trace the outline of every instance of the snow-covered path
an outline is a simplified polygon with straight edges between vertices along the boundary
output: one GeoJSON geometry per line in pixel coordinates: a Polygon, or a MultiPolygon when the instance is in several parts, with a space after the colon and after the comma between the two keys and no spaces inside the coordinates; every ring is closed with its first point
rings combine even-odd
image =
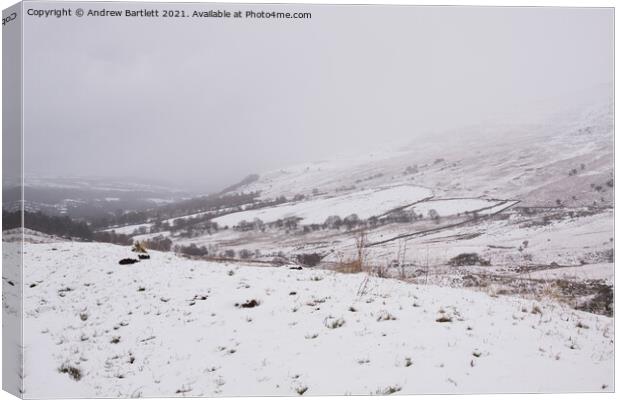
{"type": "Polygon", "coordinates": [[[128,266],[118,266],[118,260],[132,255],[126,247],[103,244],[65,242],[45,244],[25,244],[25,397],[166,396],[212,396],[324,394],[524,392],[613,391],[614,319],[576,311],[556,304],[506,297],[493,298],[483,293],[458,289],[413,285],[394,280],[371,278],[364,295],[356,295],[365,274],[340,274],[319,270],[238,266],[188,260],[166,253],[151,252],[152,259],[128,266]],[[69,373],[81,375],[77,381],[69,373]]]}

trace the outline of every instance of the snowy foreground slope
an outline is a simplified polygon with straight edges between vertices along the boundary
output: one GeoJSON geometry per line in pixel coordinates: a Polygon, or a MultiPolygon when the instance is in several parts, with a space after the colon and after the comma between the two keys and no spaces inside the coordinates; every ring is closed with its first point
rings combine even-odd
{"type": "MultiPolygon", "coordinates": [[[[493,297],[471,290],[411,284],[394,280],[371,277],[364,288],[365,274],[342,274],[321,270],[245,266],[184,259],[169,253],[151,252],[151,259],[129,266],[118,265],[119,259],[133,255],[128,248],[105,244],[61,242],[26,244],[24,282],[25,397],[289,395],[427,393],[613,391],[614,330],[612,318],[576,311],[552,302],[509,297],[493,297]]],[[[5,294],[16,289],[3,280],[5,294]]]]}

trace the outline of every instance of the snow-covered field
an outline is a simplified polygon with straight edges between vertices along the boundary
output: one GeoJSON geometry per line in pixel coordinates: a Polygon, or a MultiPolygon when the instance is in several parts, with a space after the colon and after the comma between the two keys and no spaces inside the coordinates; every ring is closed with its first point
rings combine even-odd
{"type": "Polygon", "coordinates": [[[130,235],[141,228],[147,229],[151,227],[153,225],[150,223],[143,223],[145,224],[140,224],[124,226],[120,227],[114,227],[103,230],[106,231],[113,231],[119,234],[125,234],[130,235]]]}
{"type": "Polygon", "coordinates": [[[558,279],[581,280],[603,280],[609,284],[613,284],[614,280],[614,265],[610,263],[602,263],[598,264],[595,264],[579,266],[554,268],[531,272],[523,275],[529,278],[542,279],[558,279]]]}
{"type": "Polygon", "coordinates": [[[491,200],[476,198],[465,198],[463,199],[442,199],[425,201],[406,208],[414,210],[419,215],[427,216],[431,210],[435,210],[440,216],[450,216],[476,212],[480,215],[484,215],[485,212],[491,212],[499,211],[503,206],[507,207],[516,203],[514,202],[496,200],[491,200]]]}
{"type": "Polygon", "coordinates": [[[414,203],[433,196],[431,191],[426,188],[407,185],[398,186],[368,190],[364,190],[341,196],[327,197],[262,209],[244,211],[225,215],[212,220],[222,226],[235,226],[242,221],[251,222],[257,218],[267,223],[290,217],[302,218],[301,224],[323,224],[328,217],[336,215],[343,218],[355,213],[360,219],[366,219],[372,216],[378,216],[393,209],[414,203]]]}
{"type": "MultiPolygon", "coordinates": [[[[518,218],[513,213],[508,219],[490,220],[481,220],[476,223],[438,231],[423,236],[413,237],[408,240],[406,259],[413,262],[428,263],[432,266],[445,264],[449,259],[461,253],[475,252],[490,260],[492,264],[508,267],[515,267],[531,264],[542,264],[579,265],[590,254],[605,251],[613,251],[613,210],[607,210],[599,214],[577,218],[569,218],[540,225],[524,226],[525,219],[518,218]]],[[[391,246],[384,246],[370,249],[375,258],[395,257],[398,241],[394,241],[391,246]]],[[[384,231],[380,230],[368,236],[372,240],[384,238],[389,234],[389,225],[384,231]]],[[[607,267],[613,275],[613,264],[607,264],[607,267]]]]}
{"type": "MultiPolygon", "coordinates": [[[[26,245],[24,277],[24,318],[25,397],[298,395],[343,394],[613,391],[614,326],[612,318],[580,312],[546,300],[536,301],[513,297],[491,297],[483,292],[409,283],[372,277],[364,287],[365,274],[342,274],[321,270],[257,267],[182,259],[170,253],[151,252],[151,259],[129,266],[118,265],[118,259],[134,256],[127,247],[89,243],[61,242],[26,245]]],[[[3,282],[5,293],[15,289],[3,282]]]]}

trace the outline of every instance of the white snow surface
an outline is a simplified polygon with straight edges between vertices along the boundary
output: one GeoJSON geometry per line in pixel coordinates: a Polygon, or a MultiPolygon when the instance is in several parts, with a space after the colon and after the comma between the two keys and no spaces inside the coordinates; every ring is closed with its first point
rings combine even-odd
{"type": "Polygon", "coordinates": [[[476,198],[466,198],[462,199],[446,199],[430,200],[408,207],[408,209],[413,209],[418,214],[422,214],[423,216],[427,216],[431,210],[435,210],[440,216],[449,216],[486,209],[490,209],[496,206],[503,204],[504,202],[500,200],[491,200],[476,198]]]}
{"type": "Polygon", "coordinates": [[[330,216],[337,215],[343,218],[356,213],[360,219],[366,219],[372,216],[377,216],[393,209],[411,204],[432,196],[432,191],[423,187],[404,185],[399,186],[387,187],[374,189],[362,190],[349,194],[332,197],[325,197],[267,208],[239,212],[226,215],[213,219],[221,226],[234,226],[243,221],[250,222],[257,218],[266,223],[290,217],[297,217],[302,218],[301,224],[322,224],[330,216]]]}
{"type": "Polygon", "coordinates": [[[5,242],[20,243],[23,241],[29,243],[53,243],[57,242],[68,241],[67,240],[54,235],[50,235],[46,234],[26,228],[13,228],[13,229],[2,231],[2,241],[5,242]]]}
{"type": "Polygon", "coordinates": [[[142,224],[130,225],[110,228],[103,230],[111,232],[113,231],[118,234],[122,234],[131,235],[137,230],[143,227],[147,229],[147,230],[151,228],[153,224],[151,223],[146,223],[142,224]]]}
{"type": "Polygon", "coordinates": [[[558,279],[581,280],[603,280],[610,284],[614,283],[614,263],[601,263],[599,264],[594,264],[579,266],[566,267],[546,269],[521,275],[525,277],[537,279],[558,279]]]}
{"type": "MultiPolygon", "coordinates": [[[[170,253],[151,252],[152,259],[128,266],[118,265],[118,259],[134,255],[125,247],[106,244],[65,242],[26,245],[24,275],[25,397],[233,396],[294,395],[305,390],[306,395],[387,393],[393,390],[401,394],[442,393],[614,391],[614,329],[612,318],[576,311],[555,303],[508,297],[492,297],[477,291],[414,284],[388,279],[370,278],[364,294],[358,295],[365,274],[342,274],[321,270],[257,267],[182,259],[170,253]],[[58,371],[62,364],[80,369],[82,375],[79,382],[58,371]],[[252,308],[235,307],[253,299],[261,304],[252,308]],[[436,322],[443,315],[452,322],[436,322]]],[[[17,289],[3,282],[5,292],[17,289]]]]}

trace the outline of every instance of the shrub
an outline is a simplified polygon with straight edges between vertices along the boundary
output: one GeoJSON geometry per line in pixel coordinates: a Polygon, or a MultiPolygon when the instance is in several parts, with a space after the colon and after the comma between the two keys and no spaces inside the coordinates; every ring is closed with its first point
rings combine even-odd
{"type": "Polygon", "coordinates": [[[428,213],[429,218],[435,222],[435,223],[439,223],[440,221],[440,216],[438,212],[434,209],[430,209],[428,213]]]}
{"type": "Polygon", "coordinates": [[[142,242],[145,248],[154,250],[159,251],[170,251],[172,247],[172,240],[162,235],[157,236],[142,242]]]}
{"type": "Polygon", "coordinates": [[[239,251],[239,257],[243,259],[248,259],[252,257],[253,253],[252,251],[245,249],[243,249],[239,251]]]}
{"type": "Polygon", "coordinates": [[[343,222],[346,227],[350,230],[361,223],[360,219],[357,214],[354,213],[344,218],[343,222]]]}
{"type": "Polygon", "coordinates": [[[374,267],[372,272],[373,272],[374,275],[380,278],[384,278],[388,276],[388,269],[387,267],[382,265],[379,265],[374,267]]]}
{"type": "Polygon", "coordinates": [[[342,318],[339,318],[329,317],[325,319],[324,323],[327,328],[331,329],[335,329],[341,327],[345,324],[345,320],[342,318]]]}
{"type": "Polygon", "coordinates": [[[415,165],[407,166],[403,174],[406,175],[410,174],[414,174],[418,172],[418,166],[414,164],[415,165]]]}
{"type": "Polygon", "coordinates": [[[74,366],[70,365],[66,363],[64,363],[58,368],[58,372],[68,374],[73,380],[78,381],[82,378],[82,373],[80,369],[74,366]]]}
{"type": "Polygon", "coordinates": [[[129,236],[124,234],[119,234],[113,231],[103,231],[94,233],[94,240],[99,242],[116,244],[121,245],[130,245],[133,243],[133,239],[129,236]]]}
{"type": "Polygon", "coordinates": [[[476,265],[483,266],[490,266],[490,261],[482,258],[476,253],[462,253],[453,258],[448,261],[448,264],[452,266],[472,266],[476,265]]]}
{"type": "Polygon", "coordinates": [[[318,253],[304,253],[302,254],[298,254],[296,257],[297,261],[304,266],[309,267],[313,267],[319,264],[322,258],[322,256],[318,253]]]}
{"type": "Polygon", "coordinates": [[[192,243],[188,246],[177,246],[175,247],[175,251],[182,254],[190,256],[204,256],[208,255],[208,252],[205,246],[198,247],[197,245],[192,243]]]}

